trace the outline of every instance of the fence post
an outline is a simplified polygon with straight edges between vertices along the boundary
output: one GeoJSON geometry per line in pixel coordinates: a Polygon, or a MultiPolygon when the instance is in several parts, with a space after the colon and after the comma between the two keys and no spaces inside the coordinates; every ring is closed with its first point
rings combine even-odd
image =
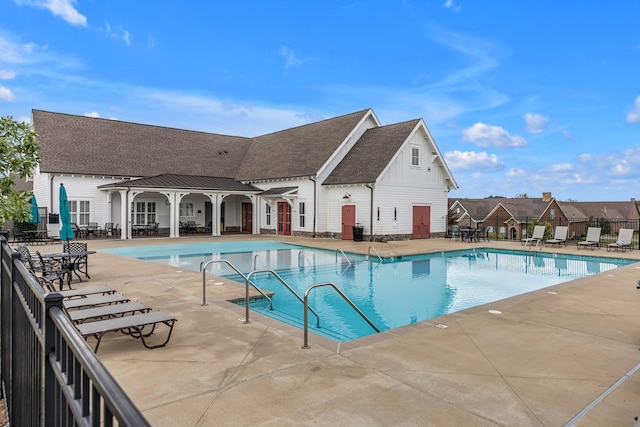
{"type": "Polygon", "coordinates": [[[51,293],[44,296],[44,306],[43,310],[44,320],[44,339],[41,365],[44,369],[44,382],[42,401],[43,402],[42,409],[43,410],[42,419],[47,423],[56,420],[56,413],[58,412],[56,395],[57,381],[52,365],[48,359],[52,353],[56,353],[57,340],[57,329],[55,325],[51,314],[52,308],[57,307],[62,313],[63,307],[63,296],[58,293],[51,293]]]}

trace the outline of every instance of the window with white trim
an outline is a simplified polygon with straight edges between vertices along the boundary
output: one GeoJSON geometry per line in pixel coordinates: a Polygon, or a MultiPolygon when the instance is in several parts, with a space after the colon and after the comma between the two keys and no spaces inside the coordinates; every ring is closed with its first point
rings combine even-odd
{"type": "Polygon", "coordinates": [[[180,205],[180,216],[183,217],[193,217],[194,215],[194,206],[192,202],[181,202],[180,205]]]}
{"type": "Polygon", "coordinates": [[[417,167],[419,164],[420,151],[418,147],[411,147],[411,166],[417,167]]]}
{"type": "Polygon", "coordinates": [[[90,221],[90,206],[91,204],[89,200],[69,200],[69,206],[71,221],[71,223],[75,223],[79,225],[88,225],[90,221]]]}
{"type": "Polygon", "coordinates": [[[299,226],[300,228],[304,228],[305,226],[305,202],[300,202],[299,205],[299,226]]]}
{"type": "Polygon", "coordinates": [[[152,224],[156,224],[156,202],[137,201],[133,203],[131,214],[131,218],[132,224],[141,225],[152,224]]]}
{"type": "Polygon", "coordinates": [[[267,225],[271,225],[271,207],[267,202],[265,205],[266,224],[267,225]]]}

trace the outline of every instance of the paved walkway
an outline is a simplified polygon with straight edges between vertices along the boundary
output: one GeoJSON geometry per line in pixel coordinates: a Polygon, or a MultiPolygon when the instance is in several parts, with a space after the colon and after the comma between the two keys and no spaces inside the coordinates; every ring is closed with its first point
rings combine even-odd
{"type": "MultiPolygon", "coordinates": [[[[225,301],[244,292],[244,287],[222,279],[224,286],[210,284],[207,289],[210,304],[202,306],[202,275],[197,273],[100,252],[89,259],[90,285],[108,284],[143,304],[175,315],[178,320],[168,346],[148,351],[138,341],[116,333],[104,337],[98,356],[154,426],[284,426],[289,425],[378,426],[618,426],[633,426],[635,416],[640,414],[640,373],[635,371],[640,361],[640,291],[635,288],[640,266],[632,265],[340,345],[310,334],[310,349],[302,350],[302,331],[252,313],[252,323],[243,323],[244,310],[225,301]]],[[[474,247],[522,248],[518,242],[464,243],[440,239],[372,244],[383,257],[474,247]]],[[[90,250],[124,246],[246,239],[257,237],[235,236],[216,238],[198,236],[178,239],[144,238],[127,241],[114,239],[89,241],[90,250]]],[[[366,253],[371,243],[318,239],[280,239],[317,247],[366,253]]],[[[552,251],[603,256],[614,255],[640,259],[640,251],[618,253],[560,248],[552,251]]],[[[59,245],[39,246],[41,252],[60,250],[59,245]]]]}

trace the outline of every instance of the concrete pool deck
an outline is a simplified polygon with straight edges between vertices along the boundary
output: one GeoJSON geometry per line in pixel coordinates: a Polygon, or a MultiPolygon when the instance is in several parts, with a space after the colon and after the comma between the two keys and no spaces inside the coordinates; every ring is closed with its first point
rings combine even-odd
{"type": "MultiPolygon", "coordinates": [[[[244,293],[244,287],[213,277],[207,282],[208,305],[202,306],[202,274],[101,252],[100,249],[126,246],[245,240],[278,240],[301,245],[363,253],[372,245],[383,257],[468,248],[523,249],[519,242],[492,242],[468,243],[439,239],[379,243],[267,236],[239,236],[209,237],[197,236],[177,239],[157,238],[90,240],[88,249],[99,251],[88,259],[91,279],[75,286],[108,284],[135,301],[173,315],[178,319],[167,347],[147,351],[140,342],[122,334],[106,334],[97,354],[153,426],[267,425],[410,426],[563,426],[575,419],[577,426],[632,426],[640,410],[640,374],[634,370],[640,363],[640,290],[636,289],[640,265],[631,265],[339,345],[310,333],[310,349],[302,349],[303,331],[252,313],[250,324],[244,324],[244,309],[226,301],[244,293]]],[[[563,248],[543,248],[547,252],[620,257],[640,260],[640,250],[624,253],[563,248]]],[[[61,244],[35,247],[43,253],[60,251],[61,244]]]]}

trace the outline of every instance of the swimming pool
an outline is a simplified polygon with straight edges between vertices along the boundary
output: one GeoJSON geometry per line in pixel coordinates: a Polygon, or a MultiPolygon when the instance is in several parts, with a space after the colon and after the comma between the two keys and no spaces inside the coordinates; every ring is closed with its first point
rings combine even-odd
{"type": "MultiPolygon", "coordinates": [[[[510,251],[491,249],[474,249],[385,259],[381,263],[377,258],[369,260],[364,256],[303,247],[273,241],[184,244],[113,249],[104,251],[171,266],[198,271],[202,262],[226,259],[246,275],[256,269],[274,269],[301,297],[309,286],[316,283],[333,282],[353,301],[380,330],[388,330],[561,283],[635,262],[630,260],[522,251],[510,251]]],[[[309,296],[309,305],[319,314],[321,328],[315,329],[314,317],[310,316],[310,330],[337,341],[346,341],[376,332],[331,288],[316,288],[309,296]]],[[[273,300],[273,310],[269,310],[267,302],[251,302],[250,309],[301,328],[303,313],[302,304],[274,277],[265,273],[252,275],[252,281],[261,288],[275,293],[273,300]]],[[[212,274],[245,283],[243,279],[222,263],[215,263],[207,270],[212,274]]]]}

